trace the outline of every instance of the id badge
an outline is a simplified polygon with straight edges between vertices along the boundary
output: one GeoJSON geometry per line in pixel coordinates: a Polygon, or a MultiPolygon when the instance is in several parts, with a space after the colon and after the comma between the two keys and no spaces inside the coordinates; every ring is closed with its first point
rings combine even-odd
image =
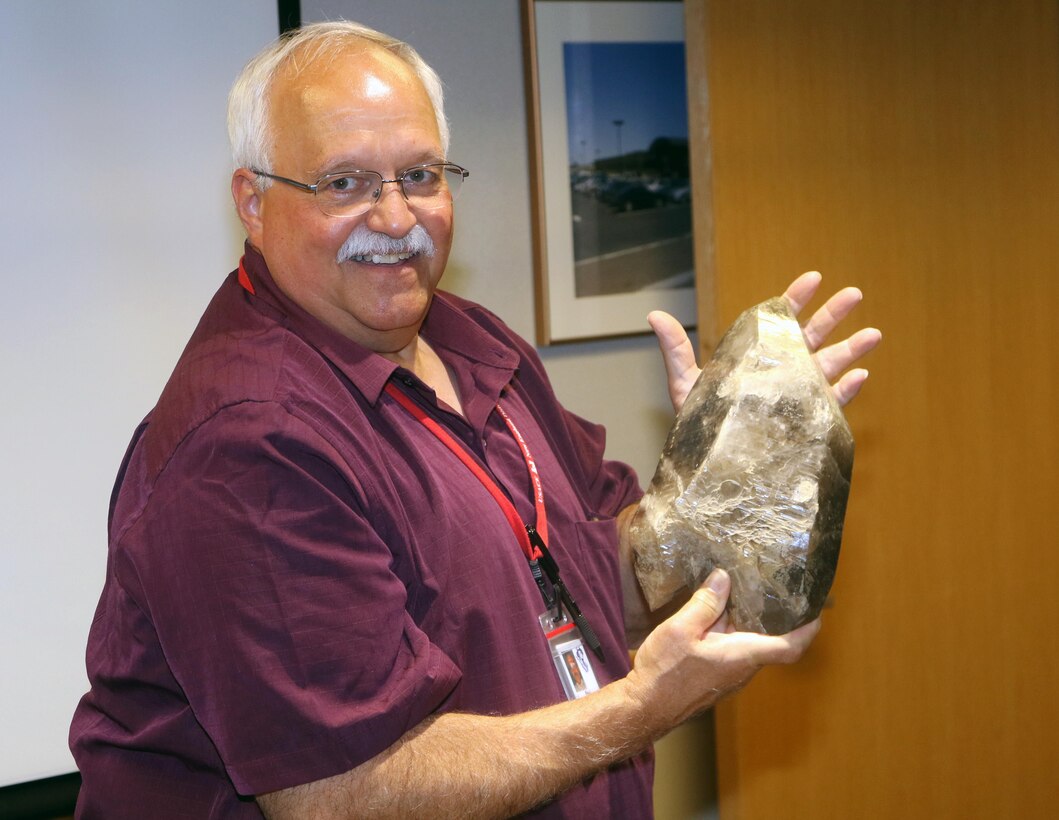
{"type": "Polygon", "coordinates": [[[553,609],[540,616],[539,621],[545,633],[557,672],[568,700],[578,699],[592,692],[598,691],[599,686],[592,668],[590,659],[582,640],[581,632],[564,611],[561,618],[556,620],[553,609]]]}

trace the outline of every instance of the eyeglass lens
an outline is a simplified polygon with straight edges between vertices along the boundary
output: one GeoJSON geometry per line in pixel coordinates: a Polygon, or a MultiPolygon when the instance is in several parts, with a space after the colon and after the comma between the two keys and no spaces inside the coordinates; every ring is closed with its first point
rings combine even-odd
{"type": "MultiPolygon", "coordinates": [[[[365,171],[327,175],[317,183],[316,199],[323,212],[332,216],[353,216],[368,210],[382,193],[383,178],[379,173],[365,171]]],[[[459,192],[464,176],[462,169],[449,165],[432,165],[417,167],[404,172],[399,179],[403,194],[411,206],[426,210],[440,208],[454,200],[459,192]]]]}

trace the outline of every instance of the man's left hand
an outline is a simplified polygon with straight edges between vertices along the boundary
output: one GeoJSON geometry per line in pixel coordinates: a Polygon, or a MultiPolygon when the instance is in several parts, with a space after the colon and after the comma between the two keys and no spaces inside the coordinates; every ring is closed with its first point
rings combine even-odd
{"type": "MultiPolygon", "coordinates": [[[[834,294],[802,327],[806,342],[829,382],[839,404],[844,406],[855,397],[868,377],[868,371],[862,368],[848,369],[881,342],[881,332],[873,328],[862,328],[841,341],[825,346],[825,342],[838,324],[850,314],[863,298],[861,291],[854,287],[847,287],[834,294]]],[[[652,311],[648,316],[648,322],[657,336],[667,373],[669,391],[674,410],[678,412],[701,371],[696,362],[694,348],[685,330],[675,318],[662,311],[652,311]]],[[[816,271],[803,274],[793,281],[784,294],[796,316],[816,293],[823,278],[816,271]]]]}

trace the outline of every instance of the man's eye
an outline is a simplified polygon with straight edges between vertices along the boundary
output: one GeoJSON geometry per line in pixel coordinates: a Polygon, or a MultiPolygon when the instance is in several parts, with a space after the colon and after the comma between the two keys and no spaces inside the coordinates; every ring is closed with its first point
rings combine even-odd
{"type": "Polygon", "coordinates": [[[334,196],[339,195],[346,196],[354,194],[362,193],[370,187],[370,181],[364,177],[353,175],[345,175],[347,176],[336,177],[328,180],[319,189],[321,193],[334,196]]]}
{"type": "Polygon", "coordinates": [[[405,183],[414,186],[429,186],[435,184],[438,178],[436,173],[433,169],[427,168],[418,168],[405,173],[404,176],[405,183]]]}

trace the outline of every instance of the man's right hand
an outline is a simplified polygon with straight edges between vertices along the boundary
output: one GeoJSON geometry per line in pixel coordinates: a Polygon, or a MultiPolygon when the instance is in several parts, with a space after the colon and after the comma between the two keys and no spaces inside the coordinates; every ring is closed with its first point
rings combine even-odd
{"type": "Polygon", "coordinates": [[[679,611],[652,631],[637,652],[633,669],[623,682],[663,732],[713,705],[722,697],[740,689],[765,665],[793,663],[801,657],[819,631],[819,618],[781,637],[733,631],[724,612],[732,582],[724,570],[716,568],[679,611]]]}

